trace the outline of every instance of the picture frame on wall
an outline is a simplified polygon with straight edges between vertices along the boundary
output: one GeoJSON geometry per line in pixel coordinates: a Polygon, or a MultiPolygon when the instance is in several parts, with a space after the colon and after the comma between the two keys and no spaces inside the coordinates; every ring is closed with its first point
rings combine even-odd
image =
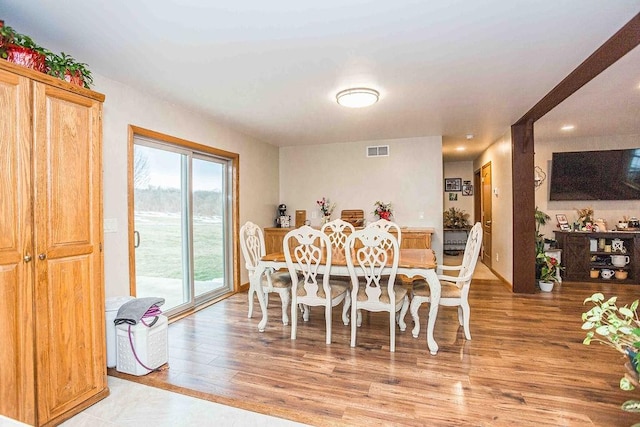
{"type": "Polygon", "coordinates": [[[457,201],[457,195],[458,197],[457,193],[451,192],[449,194],[449,201],[457,201]]]}
{"type": "Polygon", "coordinates": [[[460,178],[445,178],[445,191],[448,192],[452,192],[461,191],[462,189],[462,179],[460,178]]]}
{"type": "Polygon", "coordinates": [[[472,196],[473,194],[473,185],[469,184],[466,184],[462,185],[462,195],[465,196],[472,196]]]}

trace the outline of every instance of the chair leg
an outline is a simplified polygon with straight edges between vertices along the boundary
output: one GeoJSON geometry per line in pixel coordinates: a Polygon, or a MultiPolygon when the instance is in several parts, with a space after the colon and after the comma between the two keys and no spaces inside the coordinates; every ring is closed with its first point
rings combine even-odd
{"type": "Polygon", "coordinates": [[[395,352],[395,317],[396,313],[392,310],[391,309],[389,318],[390,324],[390,352],[395,352]]]}
{"type": "Polygon", "coordinates": [[[297,321],[298,317],[297,308],[297,299],[295,295],[292,295],[291,306],[291,340],[295,340],[296,339],[297,329],[297,321]]]}
{"type": "Polygon", "coordinates": [[[252,317],[254,301],[254,294],[255,290],[250,286],[249,288],[248,295],[248,318],[250,318],[252,317]]]}
{"type": "Polygon", "coordinates": [[[357,310],[356,319],[357,317],[356,321],[357,327],[361,327],[362,323],[362,315],[361,310],[357,310]]]}
{"type": "Polygon", "coordinates": [[[332,338],[331,336],[332,332],[332,321],[331,317],[332,315],[332,311],[331,302],[328,302],[326,306],[325,307],[326,329],[326,344],[331,344],[332,338]]]}
{"type": "Polygon", "coordinates": [[[414,323],[414,327],[412,330],[412,336],[417,339],[420,329],[420,323],[418,313],[419,308],[424,301],[421,297],[414,296],[411,302],[410,307],[410,311],[414,323]]]}
{"type": "Polygon", "coordinates": [[[351,342],[350,346],[352,347],[356,347],[356,337],[357,327],[358,321],[354,321],[354,319],[359,317],[360,315],[359,310],[357,310],[356,303],[352,301],[351,310],[351,320],[352,318],[351,327],[351,342]]]}
{"type": "Polygon", "coordinates": [[[269,292],[265,291],[264,294],[265,305],[268,309],[269,303],[269,292]]]}
{"type": "Polygon", "coordinates": [[[459,316],[461,312],[462,318],[462,323],[466,339],[471,341],[470,326],[470,308],[468,302],[463,302],[459,308],[459,316]]]}
{"type": "Polygon", "coordinates": [[[303,303],[301,310],[302,309],[303,316],[303,320],[306,322],[308,322],[310,317],[310,308],[308,305],[304,305],[303,303]]]}

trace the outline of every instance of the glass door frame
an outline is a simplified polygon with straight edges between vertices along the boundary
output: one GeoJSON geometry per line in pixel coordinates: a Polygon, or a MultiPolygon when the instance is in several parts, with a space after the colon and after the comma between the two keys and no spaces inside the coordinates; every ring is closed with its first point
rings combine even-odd
{"type": "MultiPolygon", "coordinates": [[[[204,296],[193,298],[193,304],[184,304],[165,313],[170,316],[178,314],[185,314],[217,300],[222,299],[239,291],[240,285],[240,264],[238,235],[239,201],[239,154],[196,143],[132,125],[129,125],[128,188],[129,232],[129,267],[130,289],[131,295],[136,295],[135,252],[136,239],[135,235],[134,176],[134,150],[136,137],[164,145],[168,151],[178,152],[191,151],[196,158],[200,153],[204,159],[210,156],[217,158],[227,163],[225,177],[225,210],[223,227],[227,230],[225,234],[224,249],[229,260],[225,266],[225,277],[232,282],[229,292],[212,297],[204,296]]],[[[193,248],[189,247],[190,263],[189,269],[193,272],[193,248]]],[[[188,186],[188,197],[192,197],[191,185],[189,181],[188,186]]],[[[193,232],[190,220],[188,233],[193,232]]],[[[189,288],[194,289],[191,282],[189,288]]],[[[191,206],[191,199],[187,205],[191,206]]],[[[190,276],[189,280],[194,281],[190,276]]]]}

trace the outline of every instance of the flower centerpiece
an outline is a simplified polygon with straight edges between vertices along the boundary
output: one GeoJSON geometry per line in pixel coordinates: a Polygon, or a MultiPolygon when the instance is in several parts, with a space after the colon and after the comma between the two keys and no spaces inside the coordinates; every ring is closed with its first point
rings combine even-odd
{"type": "MultiPolygon", "coordinates": [[[[626,373],[621,379],[619,385],[622,390],[629,391],[640,385],[639,381],[640,367],[640,319],[638,312],[639,300],[635,300],[629,305],[618,307],[617,302],[617,297],[613,296],[606,301],[603,293],[595,293],[590,297],[586,298],[582,304],[589,302],[593,304],[592,308],[582,314],[582,329],[588,331],[582,344],[589,345],[594,341],[608,346],[623,354],[629,361],[624,365],[626,373]]],[[[623,403],[622,409],[631,412],[640,412],[640,401],[630,400],[623,403]]]]}
{"type": "Polygon", "coordinates": [[[373,214],[380,219],[390,220],[393,215],[392,207],[391,203],[384,203],[380,201],[376,201],[374,205],[375,209],[374,208],[373,214]]]}
{"type": "Polygon", "coordinates": [[[577,220],[582,230],[590,230],[593,223],[594,211],[591,207],[581,209],[577,209],[576,212],[578,216],[577,220]]]}
{"type": "Polygon", "coordinates": [[[330,221],[330,218],[336,205],[335,203],[331,204],[328,198],[323,197],[321,200],[317,200],[317,203],[321,211],[322,215],[322,219],[323,223],[326,223],[330,221]]]}

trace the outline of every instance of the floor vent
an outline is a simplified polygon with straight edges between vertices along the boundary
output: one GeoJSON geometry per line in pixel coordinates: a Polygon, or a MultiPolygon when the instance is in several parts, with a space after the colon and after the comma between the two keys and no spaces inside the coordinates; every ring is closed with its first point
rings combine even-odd
{"type": "Polygon", "coordinates": [[[389,147],[388,145],[385,145],[381,146],[368,146],[367,149],[367,157],[374,157],[389,156],[389,147]]]}

